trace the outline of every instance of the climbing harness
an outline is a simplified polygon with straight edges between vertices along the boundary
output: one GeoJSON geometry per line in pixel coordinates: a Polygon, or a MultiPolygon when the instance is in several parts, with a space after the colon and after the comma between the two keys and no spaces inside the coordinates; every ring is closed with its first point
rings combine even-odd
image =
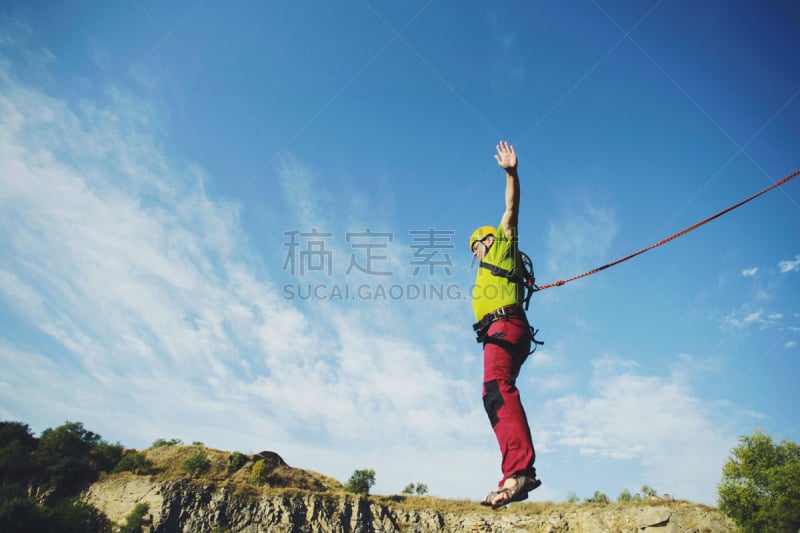
{"type": "MultiPolygon", "coordinates": [[[[519,317],[528,322],[525,312],[528,308],[531,296],[538,288],[535,283],[535,279],[532,261],[528,255],[518,249],[515,243],[512,248],[519,256],[522,267],[518,273],[503,268],[484,261],[479,262],[479,268],[484,268],[490,271],[492,275],[505,278],[510,282],[518,286],[521,296],[521,302],[499,308],[483,317],[473,325],[477,343],[492,343],[500,345],[510,350],[509,342],[495,336],[487,336],[489,326],[498,319],[515,316],[519,317]]],[[[481,242],[498,230],[491,226],[484,226],[475,230],[470,237],[469,244],[472,251],[476,242],[481,242]]],[[[528,324],[532,343],[532,349],[527,355],[532,354],[538,345],[545,344],[534,337],[539,331],[528,324]]]]}
{"type": "MultiPolygon", "coordinates": [[[[500,336],[494,335],[487,335],[489,328],[494,321],[503,318],[518,317],[522,319],[527,323],[527,317],[520,304],[513,304],[508,306],[502,307],[486,315],[479,321],[472,326],[476,334],[476,342],[483,344],[487,343],[500,345],[509,351],[513,351],[513,346],[507,341],[500,336]]],[[[528,323],[531,337],[531,349],[526,356],[534,353],[537,347],[545,343],[536,339],[535,337],[539,330],[535,328],[528,323]]]]}
{"type": "Polygon", "coordinates": [[[533,292],[535,292],[557,286],[561,286],[567,283],[596,273],[616,265],[669,242],[741,206],[773,189],[782,185],[799,175],[800,175],[800,169],[757,193],[701,221],[658,242],[640,250],[614,261],[579,275],[552,283],[540,286],[534,286],[533,292]]]}
{"type": "MultiPolygon", "coordinates": [[[[519,274],[489,263],[481,261],[478,267],[488,269],[493,275],[505,278],[522,288],[523,294],[521,302],[500,308],[486,315],[479,321],[472,326],[476,334],[476,342],[497,344],[511,350],[509,343],[503,339],[487,334],[490,325],[495,321],[502,318],[517,316],[527,321],[526,313],[532,295],[538,288],[535,279],[532,261],[527,254],[518,250],[521,260],[522,268],[519,274]]],[[[529,324],[532,350],[526,355],[532,354],[538,346],[545,343],[534,338],[539,331],[529,324]]]]}
{"type": "Polygon", "coordinates": [[[532,262],[529,256],[523,252],[518,251],[521,258],[522,268],[521,275],[483,261],[480,262],[479,267],[487,269],[495,276],[504,277],[514,284],[521,285],[524,292],[522,300],[525,310],[528,309],[530,299],[533,293],[540,289],[535,283],[535,279],[532,262]]]}

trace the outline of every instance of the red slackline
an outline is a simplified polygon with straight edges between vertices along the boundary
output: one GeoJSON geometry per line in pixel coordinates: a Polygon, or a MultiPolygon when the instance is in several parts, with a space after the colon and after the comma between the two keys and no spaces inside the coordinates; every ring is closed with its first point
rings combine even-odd
{"type": "Polygon", "coordinates": [[[567,283],[593,274],[623,262],[675,239],[739,207],[765,193],[786,183],[800,174],[800,169],[779,181],[757,193],[691,226],[647,247],[612,262],[579,275],[552,283],[540,286],[535,290],[542,290],[556,286],[561,286],[567,283]]]}

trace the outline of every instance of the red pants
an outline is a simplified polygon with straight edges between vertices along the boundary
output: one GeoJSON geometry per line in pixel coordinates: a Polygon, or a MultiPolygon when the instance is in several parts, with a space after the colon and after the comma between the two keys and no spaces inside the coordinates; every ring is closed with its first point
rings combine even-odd
{"type": "Polygon", "coordinates": [[[503,479],[499,482],[500,487],[508,477],[520,474],[536,478],[534,466],[535,456],[531,433],[515,382],[518,373],[530,350],[531,342],[531,333],[526,319],[520,315],[499,319],[492,323],[487,332],[488,341],[484,345],[484,365],[483,402],[499,444],[502,455],[502,467],[503,479]]]}

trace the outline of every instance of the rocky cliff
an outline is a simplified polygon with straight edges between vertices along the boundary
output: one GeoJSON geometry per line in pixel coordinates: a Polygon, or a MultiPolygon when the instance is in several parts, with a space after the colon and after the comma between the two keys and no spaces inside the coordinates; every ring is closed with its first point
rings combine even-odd
{"type": "Polygon", "coordinates": [[[149,509],[144,531],[163,533],[190,533],[322,532],[345,533],[400,532],[416,533],[443,532],[639,532],[659,533],[684,532],[712,533],[734,531],[733,524],[713,509],[684,502],[666,502],[619,505],[581,505],[525,503],[494,511],[480,506],[475,502],[449,502],[426,497],[372,497],[365,499],[342,492],[338,483],[318,474],[290,468],[281,461],[271,465],[271,487],[242,483],[251,466],[244,465],[239,477],[212,473],[201,478],[192,478],[163,467],[159,473],[145,476],[128,474],[111,476],[92,484],[84,494],[84,499],[102,511],[114,522],[122,523],[138,504],[146,503],[149,509]]]}

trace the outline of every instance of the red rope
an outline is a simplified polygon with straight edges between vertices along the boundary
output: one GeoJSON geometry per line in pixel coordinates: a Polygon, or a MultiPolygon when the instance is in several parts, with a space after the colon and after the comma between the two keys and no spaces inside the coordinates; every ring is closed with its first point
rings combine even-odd
{"type": "Polygon", "coordinates": [[[544,285],[539,286],[537,290],[542,290],[556,286],[561,286],[569,282],[591,275],[608,268],[616,265],[673,240],[729,212],[775,188],[779,187],[800,174],[800,169],[779,181],[757,193],[691,226],[647,247],[607,264],[584,273],[567,279],[544,285]]]}

